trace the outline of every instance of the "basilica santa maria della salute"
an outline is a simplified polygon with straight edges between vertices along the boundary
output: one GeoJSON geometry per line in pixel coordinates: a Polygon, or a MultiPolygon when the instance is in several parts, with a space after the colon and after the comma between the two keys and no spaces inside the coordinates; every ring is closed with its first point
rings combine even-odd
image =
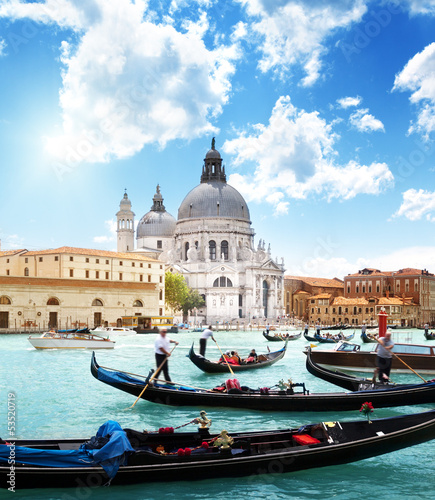
{"type": "Polygon", "coordinates": [[[201,312],[207,323],[227,319],[263,317],[276,318],[283,314],[284,272],[284,261],[279,262],[271,257],[270,244],[266,250],[265,242],[261,238],[255,248],[254,243],[254,231],[251,225],[249,209],[242,195],[226,181],[225,167],[213,139],[211,148],[205,156],[200,183],[187,194],[179,207],[177,220],[166,211],[159,185],[154,196],[151,210],[140,219],[135,236],[134,219],[131,202],[125,192],[117,215],[117,252],[134,252],[158,259],[172,269],[181,273],[189,286],[196,290],[204,297],[206,305],[201,312]]]}

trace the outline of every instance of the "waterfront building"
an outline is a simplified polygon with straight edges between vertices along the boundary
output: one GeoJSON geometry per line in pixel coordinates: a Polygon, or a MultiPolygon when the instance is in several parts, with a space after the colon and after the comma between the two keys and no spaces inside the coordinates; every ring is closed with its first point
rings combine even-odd
{"type": "Polygon", "coordinates": [[[330,279],[310,277],[292,276],[286,275],[284,278],[285,300],[285,314],[296,319],[307,321],[311,316],[310,307],[314,304],[310,301],[315,300],[318,307],[322,307],[334,297],[340,296],[344,296],[344,282],[337,278],[330,279]],[[323,301],[320,305],[318,301],[323,301]]]}
{"type": "Polygon", "coordinates": [[[66,247],[37,251],[17,250],[0,252],[0,331],[7,329],[18,330],[29,328],[44,330],[49,327],[72,328],[87,326],[92,327],[101,325],[114,326],[121,324],[121,316],[146,315],[156,316],[164,314],[164,266],[162,262],[145,255],[66,247]]]}
{"type": "MultiPolygon", "coordinates": [[[[345,284],[345,298],[357,298],[364,297],[376,305],[379,305],[379,299],[397,299],[398,303],[384,304],[401,310],[400,325],[405,326],[415,326],[427,323],[435,324],[435,275],[425,270],[406,268],[395,271],[383,271],[371,268],[365,268],[356,273],[347,275],[344,280],[345,284]]],[[[395,315],[397,310],[393,309],[395,315]]]]}
{"type": "Polygon", "coordinates": [[[199,292],[205,299],[205,306],[200,312],[200,319],[209,323],[224,320],[228,321],[244,319],[248,322],[254,318],[276,318],[284,314],[284,262],[272,257],[270,246],[260,239],[255,247],[254,234],[247,203],[239,192],[227,183],[225,169],[220,153],[216,150],[214,140],[211,148],[205,155],[199,184],[185,196],[179,207],[177,220],[166,211],[159,185],[154,196],[151,210],[139,220],[136,237],[137,246],[133,251],[127,242],[132,240],[122,236],[124,229],[122,220],[132,219],[131,203],[123,198],[118,215],[118,250],[151,256],[166,264],[168,269],[173,269],[183,274],[188,285],[199,292]]]}

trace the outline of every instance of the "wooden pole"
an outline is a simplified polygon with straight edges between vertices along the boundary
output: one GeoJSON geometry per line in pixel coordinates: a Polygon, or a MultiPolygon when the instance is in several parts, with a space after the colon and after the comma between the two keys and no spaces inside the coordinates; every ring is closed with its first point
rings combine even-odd
{"type": "Polygon", "coordinates": [[[215,341],[215,342],[221,354],[223,360],[224,360],[228,367],[232,375],[235,376],[233,371],[230,366],[223,353],[216,340],[215,341]]]}
{"type": "MultiPolygon", "coordinates": [[[[145,391],[148,387],[150,383],[154,380],[161,370],[166,362],[169,356],[166,356],[165,360],[159,366],[156,371],[150,379],[133,404],[133,405],[128,408],[126,408],[126,410],[131,409],[134,407],[145,391]]],[[[177,343],[170,352],[171,355],[173,352],[177,345],[177,343]]]]}

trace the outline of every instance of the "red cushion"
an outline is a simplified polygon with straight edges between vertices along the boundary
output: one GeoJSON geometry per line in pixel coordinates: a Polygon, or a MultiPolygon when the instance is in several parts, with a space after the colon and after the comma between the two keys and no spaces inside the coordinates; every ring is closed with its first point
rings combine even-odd
{"type": "Polygon", "coordinates": [[[304,445],[320,443],[321,442],[317,439],[307,434],[299,434],[297,435],[293,435],[293,439],[297,444],[304,445]]]}

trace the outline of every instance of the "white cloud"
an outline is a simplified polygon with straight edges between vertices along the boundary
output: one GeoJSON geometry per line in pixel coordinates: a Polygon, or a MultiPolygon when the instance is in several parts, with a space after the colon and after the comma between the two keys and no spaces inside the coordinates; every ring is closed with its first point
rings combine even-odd
{"type": "Polygon", "coordinates": [[[354,273],[366,267],[378,269],[385,271],[393,271],[409,267],[419,269],[427,269],[431,272],[435,272],[435,247],[427,246],[413,246],[395,250],[391,253],[383,254],[370,258],[360,258],[353,260],[349,260],[343,257],[308,257],[301,262],[295,262],[294,259],[285,259],[289,264],[285,274],[291,275],[320,277],[329,278],[336,277],[342,280],[348,274],[354,273]]]}
{"type": "Polygon", "coordinates": [[[23,249],[24,247],[24,238],[16,234],[2,234],[1,229],[0,230],[0,234],[1,250],[12,249],[12,250],[19,249],[23,249]]]}
{"type": "Polygon", "coordinates": [[[406,65],[400,73],[396,75],[393,90],[407,91],[411,91],[410,102],[417,105],[418,111],[417,123],[412,123],[408,132],[418,132],[428,137],[429,134],[435,130],[435,43],[431,43],[421,52],[416,54],[406,65]]]}
{"type": "Polygon", "coordinates": [[[401,205],[393,217],[404,217],[412,221],[421,220],[424,216],[428,221],[435,222],[435,192],[432,192],[421,189],[418,190],[414,189],[409,189],[402,194],[403,200],[401,205]]]}
{"type": "Polygon", "coordinates": [[[108,234],[100,236],[96,236],[93,238],[93,242],[100,244],[109,243],[113,242],[117,240],[117,223],[115,219],[111,219],[104,222],[104,223],[107,233],[108,234]]]}
{"type": "Polygon", "coordinates": [[[128,157],[139,151],[146,144],[157,143],[163,148],[168,141],[176,139],[190,140],[195,137],[218,132],[213,122],[227,102],[231,91],[231,78],[235,70],[234,61],[240,57],[237,44],[216,46],[212,49],[207,48],[203,38],[208,29],[208,22],[205,13],[198,13],[196,21],[186,21],[179,32],[173,25],[152,21],[153,13],[147,10],[147,1],[119,0],[115,2],[95,0],[84,8],[82,2],[60,0],[60,7],[65,6],[66,11],[53,9],[49,15],[41,11],[42,5],[9,2],[0,14],[18,18],[30,18],[74,28],[78,35],[78,43],[64,41],[61,46],[62,76],[63,87],[60,92],[60,103],[63,121],[62,131],[56,136],[45,137],[46,150],[62,165],[70,167],[82,161],[101,162],[128,157]]]}
{"type": "Polygon", "coordinates": [[[361,102],[362,98],[358,96],[354,97],[345,97],[338,99],[337,100],[337,104],[342,108],[346,109],[350,107],[354,107],[358,106],[361,102]]]}
{"type": "Polygon", "coordinates": [[[410,13],[415,15],[418,14],[435,14],[435,0],[405,0],[403,3],[408,6],[410,13]]]}
{"type": "Polygon", "coordinates": [[[302,66],[306,75],[302,81],[303,85],[308,86],[312,84],[320,77],[322,68],[322,58],[327,51],[325,43],[330,36],[340,29],[347,29],[354,23],[360,21],[367,9],[364,0],[338,0],[334,2],[325,2],[321,0],[236,0],[244,6],[251,21],[250,31],[261,39],[259,49],[262,53],[262,57],[259,62],[259,66],[262,72],[272,70],[280,73],[288,71],[291,66],[297,64],[302,66]]]}
{"type": "Polygon", "coordinates": [[[341,165],[336,162],[337,153],[333,146],[338,136],[332,131],[332,125],[320,118],[318,113],[299,110],[291,104],[289,96],[285,96],[278,99],[272,111],[268,124],[255,124],[250,134],[243,132],[237,138],[225,142],[223,148],[225,152],[233,156],[233,163],[235,167],[245,164],[257,166],[253,174],[234,173],[230,176],[229,182],[242,192],[249,201],[268,201],[282,214],[288,207],[284,198],[303,199],[314,193],[329,200],[334,198],[350,199],[360,194],[378,194],[393,185],[394,178],[386,163],[372,163],[368,165],[362,165],[354,161],[341,165]]]}
{"type": "Polygon", "coordinates": [[[360,109],[352,113],[349,119],[352,126],[361,132],[385,131],[383,123],[370,114],[368,109],[360,109]]]}
{"type": "Polygon", "coordinates": [[[6,46],[6,43],[4,39],[0,38],[0,57],[4,55],[6,46]]]}

